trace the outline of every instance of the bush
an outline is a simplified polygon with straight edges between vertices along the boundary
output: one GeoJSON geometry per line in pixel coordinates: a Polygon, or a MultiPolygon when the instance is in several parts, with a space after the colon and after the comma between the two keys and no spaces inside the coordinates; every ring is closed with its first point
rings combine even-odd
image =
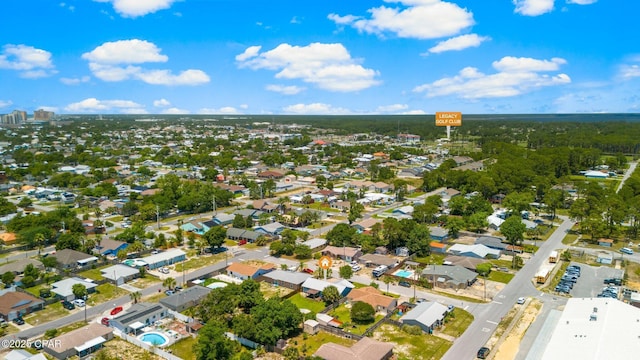
{"type": "Polygon", "coordinates": [[[375,310],[372,305],[364,302],[358,301],[353,304],[351,308],[350,314],[351,318],[355,323],[364,324],[373,322],[375,319],[375,310]]]}
{"type": "Polygon", "coordinates": [[[34,286],[35,280],[32,276],[24,276],[21,281],[24,287],[27,288],[34,286]]]}
{"type": "Polygon", "coordinates": [[[415,325],[403,325],[401,329],[403,331],[411,335],[422,335],[423,333],[422,329],[419,326],[415,325]]]}
{"type": "Polygon", "coordinates": [[[57,335],[58,331],[58,329],[54,328],[52,329],[50,329],[46,330],[44,337],[48,339],[54,338],[57,335]]]}

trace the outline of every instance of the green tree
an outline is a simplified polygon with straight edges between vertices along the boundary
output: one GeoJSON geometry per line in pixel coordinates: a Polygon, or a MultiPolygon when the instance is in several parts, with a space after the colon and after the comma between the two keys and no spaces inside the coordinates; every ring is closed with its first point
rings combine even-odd
{"type": "Polygon", "coordinates": [[[85,285],[77,283],[72,286],[72,292],[74,295],[76,299],[84,299],[85,297],[88,293],[86,288],[85,285]]]}
{"type": "Polygon", "coordinates": [[[34,280],[39,278],[41,274],[40,270],[32,264],[28,264],[24,269],[23,274],[24,272],[24,276],[29,276],[33,278],[34,280]]]}
{"type": "Polygon", "coordinates": [[[12,283],[13,284],[15,278],[15,274],[9,270],[2,275],[2,281],[4,285],[5,283],[5,287],[9,287],[12,283]]]}
{"type": "Polygon", "coordinates": [[[43,258],[41,260],[45,269],[48,269],[53,268],[57,266],[57,261],[56,257],[50,256],[48,256],[43,258]]]}
{"type": "Polygon", "coordinates": [[[419,225],[414,227],[412,231],[409,234],[406,244],[407,248],[413,253],[416,253],[420,257],[428,256],[430,253],[430,243],[431,241],[429,228],[423,225],[419,225]]]}
{"type": "Polygon", "coordinates": [[[323,301],[327,304],[331,304],[336,302],[340,300],[341,296],[336,287],[332,285],[330,285],[325,288],[322,292],[322,297],[323,301]]]}
{"type": "Polygon", "coordinates": [[[131,299],[134,303],[135,304],[140,300],[142,295],[140,291],[130,292],[130,297],[131,299]]]}
{"type": "Polygon", "coordinates": [[[375,319],[375,310],[372,305],[361,301],[353,303],[350,312],[351,319],[356,323],[361,324],[365,324],[373,322],[375,319]]]}
{"type": "Polygon", "coordinates": [[[476,265],[476,272],[480,275],[484,277],[488,276],[491,271],[491,267],[492,267],[491,263],[483,263],[476,265]]]}
{"type": "Polygon", "coordinates": [[[171,290],[176,286],[176,280],[172,277],[168,277],[163,280],[163,287],[165,287],[171,290]]]}
{"type": "Polygon", "coordinates": [[[394,283],[394,279],[391,276],[385,275],[382,277],[382,281],[387,285],[387,293],[389,293],[389,285],[392,283],[394,283]]]}
{"type": "Polygon", "coordinates": [[[335,226],[327,233],[326,238],[328,242],[332,245],[337,246],[347,246],[352,244],[352,240],[357,231],[355,228],[351,227],[345,223],[340,223],[335,226]]]}
{"type": "Polygon", "coordinates": [[[350,279],[353,275],[353,270],[351,266],[349,265],[345,265],[341,267],[340,266],[339,271],[340,277],[344,279],[350,279]]]}
{"type": "Polygon", "coordinates": [[[464,228],[465,224],[465,222],[462,218],[454,216],[447,216],[446,220],[445,227],[448,231],[449,236],[453,238],[457,238],[460,231],[464,228]]]}
{"type": "Polygon", "coordinates": [[[220,247],[224,243],[226,236],[226,231],[224,227],[220,226],[214,226],[207,231],[203,236],[207,243],[212,247],[220,247]]]}
{"type": "Polygon", "coordinates": [[[235,228],[239,228],[240,229],[245,228],[246,224],[244,217],[240,214],[236,214],[236,215],[234,218],[232,226],[235,228]]]}
{"type": "Polygon", "coordinates": [[[226,337],[225,332],[226,327],[225,324],[218,321],[213,320],[207,322],[203,328],[198,332],[197,342],[194,347],[194,351],[197,360],[225,360],[230,359],[237,350],[237,345],[231,340],[226,337]]]}
{"type": "MultiPolygon", "coordinates": [[[[526,225],[522,221],[519,215],[514,215],[507,218],[500,227],[500,231],[505,237],[508,243],[514,246],[520,246],[524,238],[524,234],[526,230],[526,225]]],[[[512,266],[514,269],[516,266],[515,259],[516,257],[514,255],[512,266]]]]}

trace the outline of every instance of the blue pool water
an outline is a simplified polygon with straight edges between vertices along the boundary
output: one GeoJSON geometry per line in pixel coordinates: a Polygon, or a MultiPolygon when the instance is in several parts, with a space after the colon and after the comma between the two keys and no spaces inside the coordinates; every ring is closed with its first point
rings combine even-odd
{"type": "Polygon", "coordinates": [[[146,333],[140,336],[139,339],[144,342],[150,343],[150,344],[158,346],[163,345],[167,343],[167,338],[158,333],[152,332],[148,333],[146,333]]]}
{"type": "Polygon", "coordinates": [[[405,278],[407,278],[413,275],[413,272],[411,271],[404,270],[400,270],[396,272],[395,271],[394,275],[405,278]]]}

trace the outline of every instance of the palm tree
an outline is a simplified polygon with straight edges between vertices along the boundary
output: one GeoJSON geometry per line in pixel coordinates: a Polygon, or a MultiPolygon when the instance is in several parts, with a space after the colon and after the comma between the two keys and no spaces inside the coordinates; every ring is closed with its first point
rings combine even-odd
{"type": "Polygon", "coordinates": [[[387,275],[386,275],[384,276],[383,276],[382,280],[387,286],[387,293],[389,293],[389,284],[394,282],[394,279],[391,277],[387,275]]]}
{"type": "Polygon", "coordinates": [[[34,241],[35,243],[38,248],[38,256],[40,256],[41,251],[44,246],[45,240],[46,240],[43,234],[41,233],[37,233],[34,237],[34,241]]]}
{"type": "Polygon", "coordinates": [[[163,280],[163,286],[171,290],[176,286],[176,281],[174,278],[170,277],[167,278],[163,280]]]}
{"type": "Polygon", "coordinates": [[[140,291],[138,291],[130,293],[130,297],[131,299],[134,303],[135,304],[140,300],[142,295],[140,291]]]}

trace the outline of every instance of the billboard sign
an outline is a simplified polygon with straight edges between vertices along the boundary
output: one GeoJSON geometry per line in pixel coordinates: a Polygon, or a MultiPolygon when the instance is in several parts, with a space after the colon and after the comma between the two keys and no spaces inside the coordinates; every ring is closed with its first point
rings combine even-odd
{"type": "Polygon", "coordinates": [[[435,117],[435,126],[462,126],[462,112],[436,112],[435,117]]]}

